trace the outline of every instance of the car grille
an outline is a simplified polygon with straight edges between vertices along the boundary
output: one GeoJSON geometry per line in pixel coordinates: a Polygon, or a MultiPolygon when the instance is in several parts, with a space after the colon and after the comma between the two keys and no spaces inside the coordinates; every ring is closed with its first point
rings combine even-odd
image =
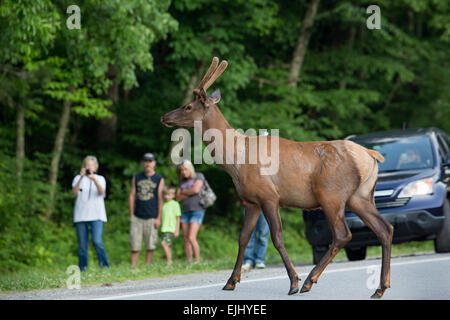
{"type": "Polygon", "coordinates": [[[393,200],[379,200],[375,199],[375,204],[377,209],[383,209],[392,208],[401,207],[405,205],[409,202],[410,198],[397,198],[393,200]]]}

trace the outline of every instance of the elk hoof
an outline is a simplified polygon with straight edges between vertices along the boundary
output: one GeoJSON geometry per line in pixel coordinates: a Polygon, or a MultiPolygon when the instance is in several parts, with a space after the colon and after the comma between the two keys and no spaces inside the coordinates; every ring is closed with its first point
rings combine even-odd
{"type": "Polygon", "coordinates": [[[298,293],[299,290],[298,286],[296,287],[291,287],[288,293],[288,295],[292,295],[298,293]]]}
{"type": "Polygon", "coordinates": [[[235,284],[235,283],[226,282],[228,283],[224,286],[222,290],[226,290],[230,291],[234,290],[236,285],[235,284]]]}
{"type": "Polygon", "coordinates": [[[381,299],[384,293],[384,290],[380,289],[377,289],[373,295],[372,294],[371,299],[381,299]]]}
{"type": "Polygon", "coordinates": [[[307,285],[306,282],[302,287],[300,291],[300,293],[310,292],[309,291],[311,290],[312,286],[312,284],[307,285]]]}

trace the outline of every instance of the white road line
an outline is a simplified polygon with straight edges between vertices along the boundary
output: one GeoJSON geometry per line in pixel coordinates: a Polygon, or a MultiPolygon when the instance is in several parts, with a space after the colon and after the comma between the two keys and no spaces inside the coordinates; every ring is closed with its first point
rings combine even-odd
{"type": "MultiPolygon", "coordinates": [[[[200,289],[215,287],[220,286],[224,286],[224,283],[217,283],[213,284],[200,286],[185,287],[173,289],[160,290],[137,293],[130,294],[105,297],[92,299],[93,300],[112,300],[129,298],[142,296],[159,294],[200,289]]],[[[443,258],[424,259],[409,261],[395,263],[391,263],[391,267],[406,265],[416,264],[430,262],[434,262],[450,260],[450,257],[441,257],[443,258]]],[[[326,270],[322,273],[324,274],[328,273],[345,272],[366,269],[369,267],[375,266],[373,264],[369,265],[331,270],[326,270]]],[[[242,280],[241,283],[247,283],[264,281],[282,279],[287,279],[287,274],[282,276],[268,277],[264,278],[247,280],[242,280]]],[[[309,273],[300,273],[299,276],[307,276],[309,273]]],[[[379,260],[380,264],[381,264],[381,259],[379,260]]]]}

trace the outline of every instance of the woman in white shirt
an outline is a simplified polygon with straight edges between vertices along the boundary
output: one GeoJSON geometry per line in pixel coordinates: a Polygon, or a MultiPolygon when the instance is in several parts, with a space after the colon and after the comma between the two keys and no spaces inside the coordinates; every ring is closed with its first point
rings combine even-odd
{"type": "Polygon", "coordinates": [[[74,222],[76,229],[78,244],[79,267],[82,272],[88,265],[88,254],[89,230],[90,228],[92,241],[99,261],[100,267],[109,267],[106,251],[102,241],[103,223],[107,221],[104,200],[106,188],[106,182],[104,177],[95,173],[98,168],[98,162],[96,157],[92,156],[87,156],[83,161],[83,165],[81,169],[80,174],[75,177],[72,183],[72,191],[76,198],[74,213],[74,222]]]}

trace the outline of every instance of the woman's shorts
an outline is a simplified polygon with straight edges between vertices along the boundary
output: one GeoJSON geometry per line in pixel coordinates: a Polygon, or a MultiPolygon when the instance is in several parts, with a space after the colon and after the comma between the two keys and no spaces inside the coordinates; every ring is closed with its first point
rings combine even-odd
{"type": "Polygon", "coordinates": [[[201,225],[203,221],[205,215],[205,211],[188,211],[186,212],[182,212],[181,217],[181,223],[193,223],[193,222],[197,223],[201,225]]]}

